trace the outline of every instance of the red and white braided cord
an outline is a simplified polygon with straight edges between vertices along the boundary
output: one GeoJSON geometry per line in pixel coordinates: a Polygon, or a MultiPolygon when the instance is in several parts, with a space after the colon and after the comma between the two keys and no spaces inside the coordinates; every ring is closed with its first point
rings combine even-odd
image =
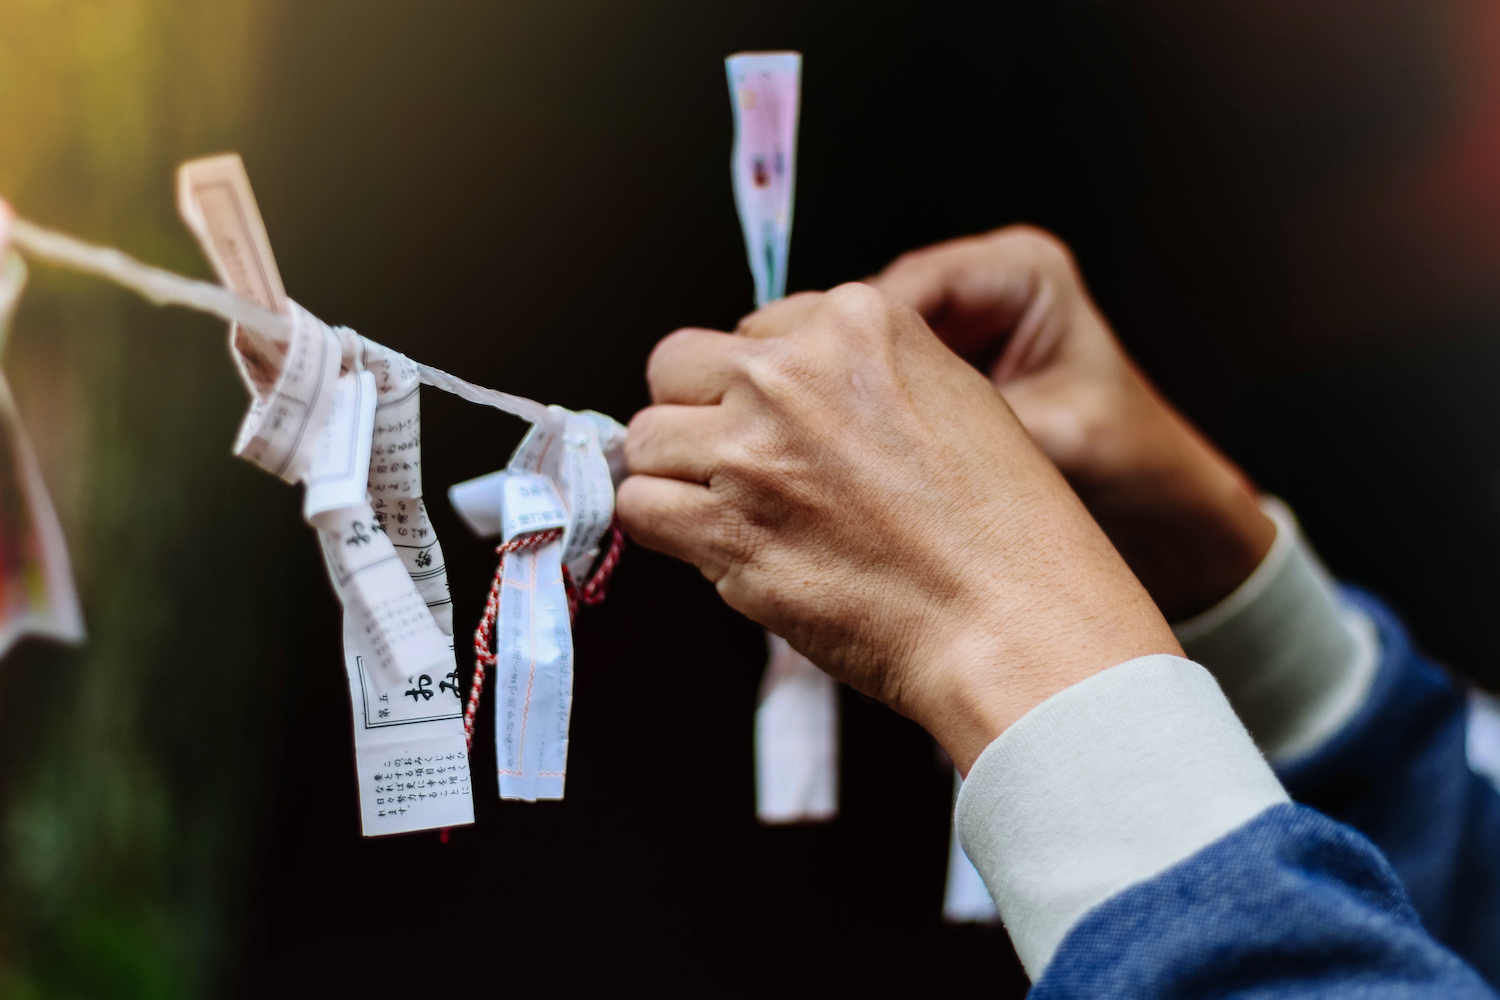
{"type": "MultiPolygon", "coordinates": [[[[484,613],[474,635],[475,667],[471,687],[464,714],[466,749],[472,752],[473,726],[488,668],[496,664],[497,656],[491,649],[493,632],[497,618],[506,554],[544,545],[561,538],[564,529],[555,528],[514,539],[497,547],[496,552],[500,557],[486,602],[484,613]]],[[[566,568],[563,573],[571,618],[575,617],[579,604],[594,606],[604,601],[609,580],[622,554],[624,543],[623,532],[615,522],[611,527],[610,545],[589,580],[580,588],[575,586],[566,568]]]]}

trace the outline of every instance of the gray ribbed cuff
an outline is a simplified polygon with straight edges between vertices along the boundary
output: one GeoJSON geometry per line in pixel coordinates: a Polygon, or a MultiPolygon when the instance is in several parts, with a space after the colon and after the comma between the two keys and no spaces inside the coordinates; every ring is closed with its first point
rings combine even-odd
{"type": "Polygon", "coordinates": [[[1261,508],[1277,525],[1277,537],[1263,562],[1238,589],[1210,610],[1173,627],[1187,655],[1213,672],[1235,709],[1268,758],[1279,763],[1313,751],[1346,724],[1367,698],[1378,660],[1378,641],[1373,624],[1363,611],[1340,602],[1330,578],[1304,540],[1290,511],[1275,498],[1264,498],[1261,508]]]}
{"type": "Polygon", "coordinates": [[[1060,692],[1025,715],[985,748],[964,782],[955,812],[961,845],[985,881],[1028,973],[1036,979],[1073,925],[1093,906],[1181,861],[1287,797],[1211,675],[1200,666],[1177,656],[1158,654],[1127,661],[1060,692]]]}

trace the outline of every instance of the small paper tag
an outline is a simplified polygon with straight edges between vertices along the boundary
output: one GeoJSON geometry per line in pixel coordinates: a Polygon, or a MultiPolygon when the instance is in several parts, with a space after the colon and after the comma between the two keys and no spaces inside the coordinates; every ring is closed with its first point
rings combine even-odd
{"type": "Polygon", "coordinates": [[[507,555],[496,630],[500,638],[495,671],[496,755],[500,797],[528,800],[564,798],[573,680],[573,653],[569,612],[559,561],[561,541],[507,555]]]}
{"type": "Polygon", "coordinates": [[[376,403],[375,379],[372,373],[365,371],[339,376],[334,388],[331,405],[321,432],[313,439],[314,448],[305,478],[304,518],[313,523],[326,511],[365,505],[367,501],[367,481],[376,403]]]}
{"type": "Polygon", "coordinates": [[[757,307],[784,296],[785,292],[794,195],[796,142],[799,116],[801,56],[796,52],[740,53],[725,59],[736,131],[731,162],[733,187],[755,285],[757,307]]]}
{"type": "Polygon", "coordinates": [[[222,284],[272,312],[287,313],[287,297],[270,246],[269,239],[240,156],[230,153],[183,162],[178,169],[178,212],[198,240],[222,284]]]}
{"type": "Polygon", "coordinates": [[[568,516],[557,490],[547,476],[525,473],[513,473],[503,479],[501,512],[502,542],[508,542],[521,535],[568,526],[568,516]]]}
{"type": "Polygon", "coordinates": [[[492,538],[501,535],[503,528],[501,521],[504,484],[509,474],[502,470],[478,478],[453,485],[448,492],[450,503],[470,530],[480,538],[492,538]]]}

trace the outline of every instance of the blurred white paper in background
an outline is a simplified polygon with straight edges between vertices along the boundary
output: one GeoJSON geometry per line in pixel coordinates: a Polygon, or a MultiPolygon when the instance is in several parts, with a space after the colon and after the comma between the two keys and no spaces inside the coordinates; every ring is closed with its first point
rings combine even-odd
{"type": "MultiPolygon", "coordinates": [[[[796,143],[800,102],[800,54],[793,52],[739,53],[725,59],[735,130],[731,159],[731,178],[759,308],[785,295],[795,189],[796,143]]],[[[780,638],[766,632],[770,656],[761,687],[755,722],[755,763],[758,818],[767,823],[816,822],[833,818],[837,814],[838,709],[836,684],[780,638]]]]}
{"type": "MultiPolygon", "coordinates": [[[[43,482],[35,455],[22,427],[8,383],[0,369],[0,658],[24,634],[72,642],[85,638],[83,620],[73,580],[65,539],[43,482]]],[[[0,200],[0,359],[2,355],[12,319],[27,280],[26,268],[19,254],[6,250],[11,214],[8,205],[0,200]]]]}
{"type": "Polygon", "coordinates": [[[784,297],[794,201],[796,143],[800,102],[801,55],[793,52],[740,53],[725,59],[735,125],[735,137],[731,162],[733,188],[754,281],[757,307],[784,297]]]}
{"type": "Polygon", "coordinates": [[[757,817],[764,823],[823,822],[836,817],[838,805],[838,706],[836,681],[794,650],[780,637],[767,632],[770,656],[762,682],[755,723],[757,817]]]}

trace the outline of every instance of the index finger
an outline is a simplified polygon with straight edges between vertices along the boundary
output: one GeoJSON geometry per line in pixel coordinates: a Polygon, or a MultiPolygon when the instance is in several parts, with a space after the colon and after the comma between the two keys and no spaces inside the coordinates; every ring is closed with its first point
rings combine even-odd
{"type": "Polygon", "coordinates": [[[899,257],[866,283],[905,302],[926,319],[932,320],[941,312],[954,288],[984,249],[977,238],[969,237],[906,253],[899,257]]]}
{"type": "Polygon", "coordinates": [[[705,329],[687,328],[675,332],[660,340],[648,359],[646,376],[653,403],[703,406],[719,404],[727,389],[741,377],[744,355],[751,349],[742,339],[730,334],[705,329]]]}
{"type": "Polygon", "coordinates": [[[742,319],[735,332],[739,336],[750,339],[769,339],[785,336],[803,324],[822,300],[824,293],[816,292],[803,292],[770,303],[742,319]]]}

